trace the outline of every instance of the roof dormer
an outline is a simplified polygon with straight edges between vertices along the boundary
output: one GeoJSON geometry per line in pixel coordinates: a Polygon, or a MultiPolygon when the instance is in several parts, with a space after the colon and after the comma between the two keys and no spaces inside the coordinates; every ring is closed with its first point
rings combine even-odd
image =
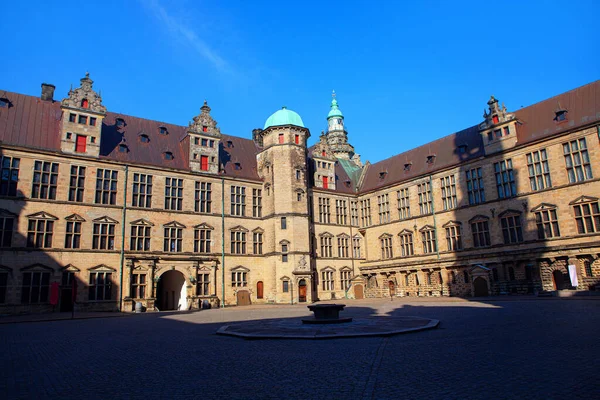
{"type": "Polygon", "coordinates": [[[220,130],[217,126],[217,121],[213,119],[210,113],[211,109],[205,100],[203,105],[200,109],[200,114],[194,117],[187,130],[189,138],[190,156],[190,167],[192,171],[217,174],[219,171],[219,147],[222,136],[220,130]]]}
{"type": "Polygon", "coordinates": [[[515,146],[517,141],[516,134],[516,118],[514,114],[508,112],[505,105],[500,106],[498,101],[493,95],[488,102],[488,109],[483,113],[484,120],[479,126],[480,133],[482,137],[486,154],[492,154],[515,146]]]}

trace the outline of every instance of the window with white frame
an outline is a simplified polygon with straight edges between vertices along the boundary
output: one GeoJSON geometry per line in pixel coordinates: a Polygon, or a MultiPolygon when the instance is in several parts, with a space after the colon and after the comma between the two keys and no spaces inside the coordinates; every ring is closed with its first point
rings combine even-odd
{"type": "Polygon", "coordinates": [[[322,290],[325,291],[330,291],[335,290],[334,281],[334,271],[332,270],[324,270],[321,272],[321,276],[322,290]]]}
{"type": "Polygon", "coordinates": [[[413,237],[413,233],[407,230],[403,230],[399,235],[400,240],[401,252],[402,257],[406,257],[415,255],[414,254],[413,237]]]}
{"type": "Polygon", "coordinates": [[[423,247],[423,253],[428,254],[433,253],[437,251],[437,246],[434,227],[428,226],[421,230],[421,236],[423,247]]]}
{"type": "Polygon", "coordinates": [[[347,223],[347,204],[346,200],[342,200],[336,199],[336,214],[337,224],[340,225],[346,225],[347,223]]]}
{"type": "Polygon", "coordinates": [[[343,258],[348,258],[349,256],[349,237],[345,236],[339,236],[337,237],[338,257],[343,258]]]}
{"type": "Polygon", "coordinates": [[[320,241],[321,257],[326,258],[331,258],[332,256],[332,239],[331,235],[327,234],[324,234],[324,235],[320,237],[320,241]]]}
{"type": "Polygon", "coordinates": [[[388,234],[387,234],[380,236],[381,250],[381,258],[384,259],[388,259],[393,258],[393,245],[392,236],[388,234]]]}

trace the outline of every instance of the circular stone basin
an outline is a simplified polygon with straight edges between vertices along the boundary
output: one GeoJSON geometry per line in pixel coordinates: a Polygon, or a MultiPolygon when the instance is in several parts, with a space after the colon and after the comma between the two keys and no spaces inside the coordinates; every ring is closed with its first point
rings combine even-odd
{"type": "Polygon", "coordinates": [[[248,339],[327,339],[356,337],[387,336],[435,328],[439,325],[439,320],[408,316],[404,317],[375,316],[371,317],[354,318],[352,322],[341,324],[303,324],[301,318],[247,321],[223,326],[215,333],[222,335],[236,336],[248,339]]]}

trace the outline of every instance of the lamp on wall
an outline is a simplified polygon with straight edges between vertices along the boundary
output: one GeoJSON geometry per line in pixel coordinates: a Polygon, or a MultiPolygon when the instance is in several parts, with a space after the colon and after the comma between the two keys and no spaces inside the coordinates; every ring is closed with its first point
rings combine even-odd
{"type": "Polygon", "coordinates": [[[160,281],[161,277],[159,276],[155,276],[153,279],[154,282],[157,283],[160,281]]]}
{"type": "Polygon", "coordinates": [[[196,277],[192,276],[190,276],[189,279],[190,283],[195,284],[197,280],[196,277]]]}

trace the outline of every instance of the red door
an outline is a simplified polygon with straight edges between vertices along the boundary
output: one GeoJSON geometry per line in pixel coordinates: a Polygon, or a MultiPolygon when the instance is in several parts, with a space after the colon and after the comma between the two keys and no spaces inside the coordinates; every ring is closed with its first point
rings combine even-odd
{"type": "Polygon", "coordinates": [[[264,286],[262,281],[258,281],[260,282],[257,282],[257,299],[262,299],[263,297],[264,286]]]}
{"type": "Polygon", "coordinates": [[[208,170],[208,156],[201,155],[201,170],[206,171],[208,170]]]}
{"type": "Polygon", "coordinates": [[[87,137],[82,135],[77,135],[76,138],[76,147],[75,151],[79,153],[85,153],[86,151],[86,141],[87,137]]]}
{"type": "Polygon", "coordinates": [[[299,302],[306,302],[307,300],[307,289],[306,282],[303,278],[302,280],[300,280],[298,288],[299,302]]]}
{"type": "Polygon", "coordinates": [[[327,189],[328,187],[328,177],[323,177],[323,188],[327,189]]]}

